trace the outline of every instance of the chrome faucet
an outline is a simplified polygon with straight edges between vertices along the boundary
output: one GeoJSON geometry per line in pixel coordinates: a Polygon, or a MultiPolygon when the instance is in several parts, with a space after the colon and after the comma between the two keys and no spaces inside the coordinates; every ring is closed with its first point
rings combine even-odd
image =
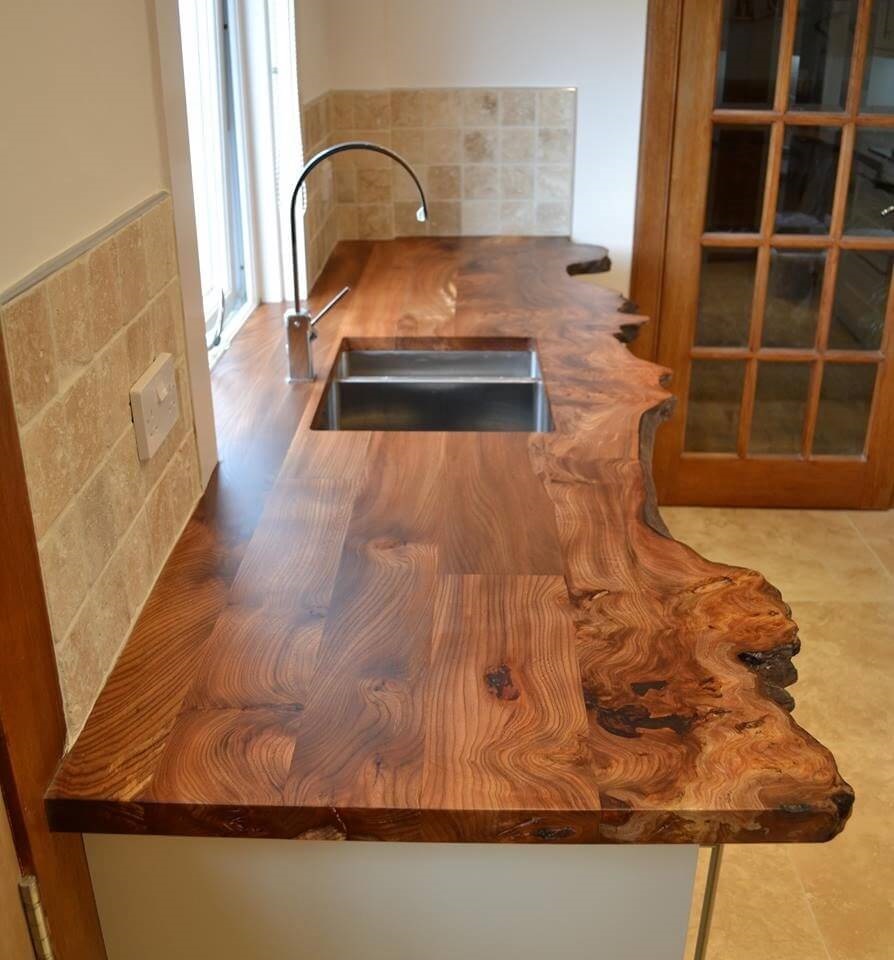
{"type": "Polygon", "coordinates": [[[299,302],[298,253],[296,214],[297,199],[304,183],[311,171],[324,160],[338,153],[350,150],[366,150],[383,154],[398,162],[411,176],[420,194],[421,204],[416,214],[418,222],[425,222],[428,218],[428,210],[425,195],[418,177],[406,161],[396,153],[385,147],[367,141],[346,141],[324,149],[311,158],[302,170],[292,194],[290,210],[292,271],[296,307],[285,314],[286,338],[290,382],[311,381],[315,378],[311,341],[317,337],[313,328],[320,319],[351,290],[347,285],[323,307],[317,315],[312,315],[306,304],[299,302]]]}

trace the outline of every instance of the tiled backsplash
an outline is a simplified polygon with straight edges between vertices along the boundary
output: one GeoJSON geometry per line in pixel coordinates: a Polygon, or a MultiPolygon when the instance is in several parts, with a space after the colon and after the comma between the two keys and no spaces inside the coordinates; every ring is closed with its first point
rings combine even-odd
{"type": "Polygon", "coordinates": [[[0,308],[0,323],[5,345],[70,738],[78,732],[161,567],[200,495],[190,391],[185,365],[183,315],[177,271],[171,203],[167,197],[97,245],[0,308]],[[129,405],[129,390],[158,353],[168,352],[175,356],[181,418],[159,451],[146,464],[139,461],[129,405]]]}
{"type": "MultiPolygon", "coordinates": [[[[305,107],[305,143],[329,144],[348,139],[366,140],[392,147],[414,167],[425,187],[430,205],[431,223],[417,222],[418,195],[409,176],[389,159],[373,153],[351,152],[333,158],[337,239],[384,239],[415,234],[454,235],[509,234],[538,235],[570,234],[576,95],[570,88],[455,88],[370,91],[332,91],[305,107]]],[[[321,236],[320,222],[328,224],[332,206],[331,183],[310,182],[311,205],[320,204],[308,235],[321,236]]],[[[333,231],[323,228],[323,240],[308,256],[315,265],[326,263],[333,231]]]]}
{"type": "MultiPolygon", "coordinates": [[[[313,285],[326,263],[338,239],[335,191],[335,173],[332,163],[323,163],[313,171],[306,185],[306,196],[307,208],[305,212],[306,254],[309,286],[313,285]]],[[[302,135],[305,160],[336,141],[332,136],[330,100],[328,94],[304,104],[301,111],[302,135]]],[[[288,183],[286,187],[290,199],[294,183],[288,183]]]]}

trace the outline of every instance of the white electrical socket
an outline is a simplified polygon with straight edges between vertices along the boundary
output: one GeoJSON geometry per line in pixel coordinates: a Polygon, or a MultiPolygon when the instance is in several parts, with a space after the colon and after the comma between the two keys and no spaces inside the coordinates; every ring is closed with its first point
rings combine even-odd
{"type": "Polygon", "coordinates": [[[142,461],[149,460],[157,451],[177,421],[179,413],[179,403],[174,362],[171,354],[163,353],[158,356],[147,370],[131,388],[130,399],[139,456],[142,461]]]}

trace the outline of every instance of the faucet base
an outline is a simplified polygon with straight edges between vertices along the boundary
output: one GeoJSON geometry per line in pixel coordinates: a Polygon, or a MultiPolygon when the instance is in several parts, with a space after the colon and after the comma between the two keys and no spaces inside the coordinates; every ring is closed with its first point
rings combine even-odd
{"type": "Polygon", "coordinates": [[[310,314],[302,310],[297,311],[291,310],[284,315],[284,323],[286,331],[286,349],[288,361],[288,371],[287,382],[312,382],[315,378],[311,346],[312,331],[310,314]]]}

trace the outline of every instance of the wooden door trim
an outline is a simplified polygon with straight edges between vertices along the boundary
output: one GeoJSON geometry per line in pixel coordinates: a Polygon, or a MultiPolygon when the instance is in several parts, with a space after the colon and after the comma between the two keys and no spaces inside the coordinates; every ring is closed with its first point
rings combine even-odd
{"type": "Polygon", "coordinates": [[[641,357],[673,367],[672,389],[678,399],[678,411],[656,438],[654,471],[659,502],[777,505],[855,507],[880,509],[894,506],[894,411],[874,402],[866,440],[867,458],[849,457],[829,475],[826,489],[821,479],[836,458],[820,458],[799,476],[795,465],[810,463],[820,396],[822,370],[826,362],[872,362],[879,365],[874,397],[894,395],[894,275],[890,294],[885,339],[878,350],[857,353],[827,350],[827,335],[836,275],[837,247],[848,250],[891,250],[890,238],[843,234],[843,221],[849,172],[845,167],[850,154],[844,141],[862,127],[890,128],[894,121],[889,115],[859,114],[860,81],[871,25],[872,0],[860,0],[847,103],[839,112],[792,111],[787,107],[790,78],[787,66],[796,31],[797,2],[785,5],[773,108],[761,111],[718,109],[713,104],[716,44],[695,64],[691,44],[705,45],[705,37],[720,29],[721,6],[709,0],[649,0],[631,298],[651,320],[630,349],[641,357]],[[792,459],[790,480],[797,489],[782,491],[777,484],[768,488],[760,474],[767,458],[746,456],[755,396],[760,326],[752,316],[748,348],[741,357],[733,349],[692,347],[692,355],[745,360],[745,374],[735,462],[717,467],[732,485],[738,463],[743,475],[726,491],[713,467],[710,484],[698,479],[698,468],[682,454],[691,364],[675,362],[691,343],[702,246],[759,248],[753,314],[762,316],[769,270],[768,246],[829,249],[816,343],[812,350],[775,353],[760,347],[760,361],[799,360],[812,364],[800,460],[792,459]],[[834,125],[843,130],[832,227],[828,236],[778,235],[772,232],[779,169],[767,170],[760,232],[730,236],[695,230],[702,240],[697,252],[687,248],[685,241],[694,216],[703,228],[705,173],[712,124],[729,120],[736,124],[759,123],[772,128],[768,164],[778,167],[783,129],[789,124],[834,125]],[[680,199],[678,179],[695,176],[700,188],[680,199]]]}
{"type": "Polygon", "coordinates": [[[654,360],[657,355],[661,309],[661,292],[665,262],[678,79],[683,0],[649,0],[648,6],[636,208],[630,294],[640,313],[650,317],[630,349],[643,359],[654,360]]]}
{"type": "Polygon", "coordinates": [[[0,610],[2,614],[2,641],[0,645],[0,783],[22,872],[34,874],[38,880],[58,960],[101,960],[106,956],[82,840],[79,835],[51,834],[45,817],[43,795],[64,752],[66,729],[53,644],[13,402],[3,337],[0,331],[0,498],[0,524],[4,537],[4,549],[0,553],[0,610]]]}

